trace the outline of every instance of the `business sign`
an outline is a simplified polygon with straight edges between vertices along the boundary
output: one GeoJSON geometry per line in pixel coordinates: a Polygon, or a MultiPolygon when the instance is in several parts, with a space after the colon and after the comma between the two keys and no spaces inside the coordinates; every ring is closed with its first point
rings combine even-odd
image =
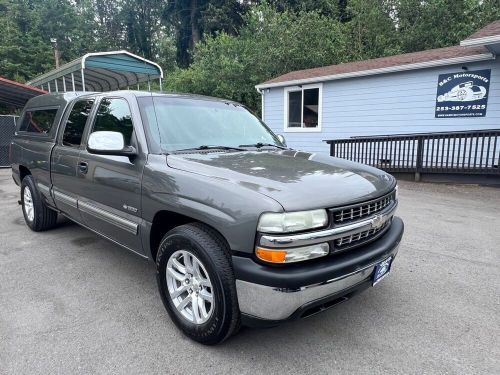
{"type": "Polygon", "coordinates": [[[484,117],[486,113],[491,71],[489,68],[484,70],[466,71],[439,75],[436,99],[435,118],[465,117],[484,117]]]}

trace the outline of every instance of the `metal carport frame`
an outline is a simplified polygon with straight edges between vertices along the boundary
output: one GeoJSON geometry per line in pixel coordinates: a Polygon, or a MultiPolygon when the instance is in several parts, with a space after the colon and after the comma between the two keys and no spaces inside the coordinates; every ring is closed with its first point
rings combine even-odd
{"type": "Polygon", "coordinates": [[[110,91],[135,87],[142,83],[147,82],[149,89],[151,80],[158,79],[160,84],[160,92],[162,88],[163,71],[159,65],[127,51],[122,50],[107,52],[89,53],[62,66],[38,77],[29,82],[28,84],[50,92],[83,91],[110,91]]]}

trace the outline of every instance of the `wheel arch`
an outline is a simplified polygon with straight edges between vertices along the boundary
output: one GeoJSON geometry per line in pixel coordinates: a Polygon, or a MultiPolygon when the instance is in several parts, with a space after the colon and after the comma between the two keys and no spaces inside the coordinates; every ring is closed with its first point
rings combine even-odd
{"type": "Polygon", "coordinates": [[[155,261],[160,243],[165,234],[172,229],[181,225],[192,223],[199,223],[204,225],[216,232],[229,248],[229,243],[225,237],[218,229],[207,223],[190,216],[178,213],[178,212],[167,210],[161,210],[156,212],[152,220],[149,236],[149,248],[152,260],[155,261]]]}
{"type": "Polygon", "coordinates": [[[27,175],[32,175],[31,171],[27,167],[23,165],[19,165],[19,177],[21,182],[27,175]]]}

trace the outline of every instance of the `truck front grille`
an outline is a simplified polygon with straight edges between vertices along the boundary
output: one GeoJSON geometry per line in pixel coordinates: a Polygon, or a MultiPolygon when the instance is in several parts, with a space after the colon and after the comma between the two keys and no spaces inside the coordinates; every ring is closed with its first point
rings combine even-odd
{"type": "MultiPolygon", "coordinates": [[[[331,209],[331,217],[334,227],[338,227],[366,220],[379,214],[396,204],[396,192],[395,190],[383,196],[373,200],[349,206],[331,209]]],[[[372,241],[381,236],[389,227],[393,220],[389,220],[384,225],[344,236],[333,240],[333,253],[357,247],[372,241]]]]}
{"type": "Polygon", "coordinates": [[[337,209],[332,209],[333,216],[333,220],[334,224],[339,225],[345,224],[365,218],[383,210],[385,208],[392,204],[395,200],[395,191],[394,191],[384,196],[371,201],[362,203],[357,205],[353,205],[337,209]]]}
{"type": "Polygon", "coordinates": [[[340,238],[335,240],[335,246],[334,251],[339,251],[356,246],[356,247],[368,242],[372,241],[381,235],[390,225],[391,221],[389,221],[383,226],[379,228],[375,228],[340,238]]]}

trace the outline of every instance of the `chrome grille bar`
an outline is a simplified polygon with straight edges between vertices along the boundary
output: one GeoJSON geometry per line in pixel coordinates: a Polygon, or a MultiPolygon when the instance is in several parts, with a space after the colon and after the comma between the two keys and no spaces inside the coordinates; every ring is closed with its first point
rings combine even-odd
{"type": "Polygon", "coordinates": [[[379,212],[383,210],[394,202],[395,198],[395,191],[392,192],[384,196],[374,200],[351,206],[343,207],[329,210],[332,212],[333,223],[336,225],[341,225],[346,223],[364,218],[379,212]]]}

